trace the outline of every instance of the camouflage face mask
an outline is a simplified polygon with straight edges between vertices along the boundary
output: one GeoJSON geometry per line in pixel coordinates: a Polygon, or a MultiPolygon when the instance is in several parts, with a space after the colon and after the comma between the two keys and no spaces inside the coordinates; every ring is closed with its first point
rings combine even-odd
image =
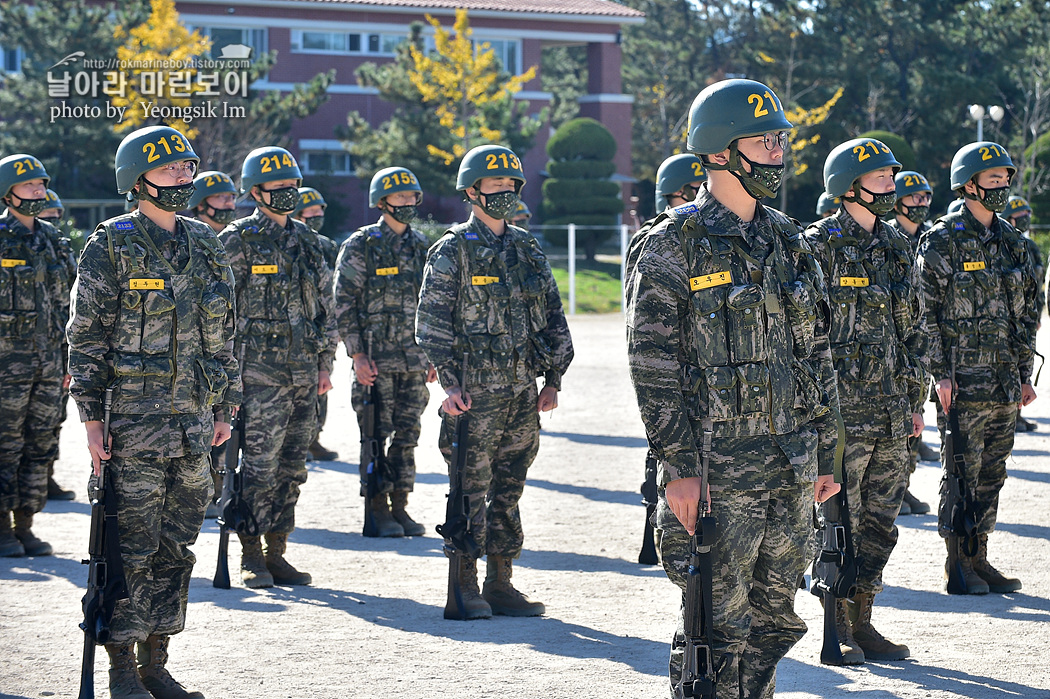
{"type": "Polygon", "coordinates": [[[38,220],[44,221],[53,225],[57,227],[61,221],[61,216],[51,216],[47,217],[39,216],[38,220]]]}
{"type": "Polygon", "coordinates": [[[979,194],[983,191],[983,195],[975,198],[988,210],[997,214],[1004,211],[1008,202],[1010,189],[1009,185],[1002,187],[989,189],[976,186],[979,194]]]}
{"type": "Polygon", "coordinates": [[[784,165],[770,165],[756,163],[737,151],[736,155],[738,159],[737,166],[729,170],[738,178],[748,194],[757,200],[764,198],[772,198],[776,196],[782,183],[784,174],[784,165]],[[751,172],[747,173],[739,164],[741,160],[751,165],[751,172]]]}
{"type": "Polygon", "coordinates": [[[260,186],[260,190],[270,195],[270,203],[263,205],[272,211],[279,214],[287,214],[293,212],[299,200],[299,193],[297,187],[286,187],[269,190],[263,189],[260,186]]]}
{"type": "Polygon", "coordinates": [[[151,196],[145,186],[139,186],[138,198],[152,203],[164,211],[173,212],[185,209],[194,193],[195,187],[191,181],[183,185],[165,186],[160,186],[151,182],[143,175],[142,182],[157,190],[157,197],[151,196]]]}
{"type": "Polygon", "coordinates": [[[416,219],[418,214],[417,205],[412,204],[400,206],[389,206],[389,214],[397,221],[406,225],[416,219]]]}
{"type": "Polygon", "coordinates": [[[908,211],[903,215],[911,222],[918,224],[922,224],[928,217],[930,208],[927,204],[926,206],[914,206],[908,207],[908,211]]]}
{"type": "Polygon", "coordinates": [[[236,217],[236,209],[217,209],[209,207],[210,211],[208,215],[217,223],[225,226],[232,222],[236,217]]]}
{"type": "Polygon", "coordinates": [[[1031,216],[1027,214],[1019,216],[1013,220],[1013,224],[1016,229],[1021,232],[1027,232],[1029,229],[1031,220],[1031,216]]]}
{"type": "Polygon", "coordinates": [[[515,191],[504,191],[495,193],[479,193],[480,206],[485,213],[494,218],[499,219],[503,219],[516,208],[520,200],[515,191]]]}
{"type": "Polygon", "coordinates": [[[22,198],[19,205],[10,204],[11,209],[22,215],[30,217],[34,217],[47,208],[47,198],[33,199],[26,199],[22,198]]]}
{"type": "Polygon", "coordinates": [[[324,214],[315,216],[304,217],[303,221],[315,232],[320,232],[320,231],[324,224],[324,214]]]}
{"type": "Polygon", "coordinates": [[[858,204],[866,209],[877,217],[882,217],[892,211],[896,202],[896,194],[894,190],[886,193],[876,193],[855,183],[853,190],[855,197],[854,202],[858,204]],[[871,195],[873,200],[869,202],[862,199],[861,194],[862,191],[871,195]]]}

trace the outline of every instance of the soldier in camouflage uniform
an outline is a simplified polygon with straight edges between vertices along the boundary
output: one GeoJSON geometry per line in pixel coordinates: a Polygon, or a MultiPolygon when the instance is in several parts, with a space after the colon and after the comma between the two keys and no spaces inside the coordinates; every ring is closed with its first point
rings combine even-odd
{"type": "MultiPolygon", "coordinates": [[[[363,432],[366,387],[371,385],[379,397],[380,414],[374,428],[381,443],[389,442],[381,488],[369,504],[379,537],[422,536],[426,528],[412,519],[406,511],[408,495],[413,489],[416,475],[414,452],[421,431],[420,418],[430,397],[426,384],[437,377],[414,337],[415,314],[427,251],[427,239],[410,226],[423,195],[416,176],[406,168],[394,167],[379,170],[371,179],[369,191],[370,206],[380,209],[381,217],[376,223],[358,230],[344,242],[339,252],[335,285],[337,323],[349,356],[353,359],[355,376],[351,399],[363,432]]],[[[368,455],[361,451],[361,495],[366,496],[368,455]]]]}
{"type": "MultiPolygon", "coordinates": [[[[929,361],[940,405],[946,410],[957,407],[960,430],[966,438],[963,453],[967,484],[975,492],[978,550],[974,557],[966,556],[945,512],[945,484],[942,480],[940,530],[950,554],[957,552],[967,594],[1019,591],[1022,582],[999,573],[987,559],[988,539],[995,526],[999,492],[1006,479],[1006,460],[1012,451],[1017,407],[1036,399],[1030,379],[1034,363],[1036,288],[1032,261],[1022,235],[997,214],[1005,210],[1015,166],[1006,150],[998,143],[978,142],[965,145],[955,154],[951,166],[951,188],[964,199],[963,211],[940,218],[920,243],[917,258],[926,305],[925,330],[929,337],[929,361]]],[[[943,444],[946,416],[940,411],[937,421],[943,444]]]]}
{"type": "Polygon", "coordinates": [[[302,172],[290,152],[278,147],[262,147],[247,154],[242,167],[240,190],[256,202],[257,210],[251,216],[234,221],[221,235],[237,282],[237,350],[243,369],[245,442],[243,446],[244,498],[252,510],[265,540],[265,552],[260,536],[239,535],[242,546],[241,577],[248,588],[310,584],[312,576],[293,567],[284,557],[288,538],[294,527],[294,511],[302,483],[307,479],[305,459],[317,426],[317,397],[331,389],[330,373],[338,340],[332,300],[332,277],[315,232],[290,216],[298,203],[302,172]]]}
{"type": "Polygon", "coordinates": [[[819,218],[825,218],[833,215],[837,213],[841,206],[841,201],[839,197],[832,197],[825,193],[820,194],[816,207],[816,213],[819,218]]]}
{"type": "MultiPolygon", "coordinates": [[[[1032,210],[1027,201],[1019,196],[1011,196],[1004,211],[1004,218],[1010,223],[1024,236],[1024,240],[1033,263],[1033,271],[1037,286],[1035,315],[1036,319],[1036,328],[1039,329],[1045,304],[1044,278],[1046,267],[1043,255],[1035,241],[1031,237],[1029,231],[1032,210]]],[[[1022,432],[1035,431],[1038,427],[1037,423],[1024,419],[1020,414],[1019,408],[1015,432],[1022,432]]]]}
{"type": "MultiPolygon", "coordinates": [[[[694,201],[661,214],[644,239],[628,294],[626,314],[630,370],[646,432],[659,457],[659,502],[657,513],[662,561],[668,577],[685,592],[692,532],[696,529],[702,494],[701,475],[707,471],[711,513],[717,520],[718,538],[713,547],[713,664],[718,669],[717,698],[772,697],[777,663],[807,630],[794,612],[794,597],[803,573],[814,505],[838,491],[832,475],[836,440],[836,387],[825,332],[818,320],[827,314],[823,277],[797,222],[758,202],[775,195],[783,176],[782,156],[790,126],[772,89],[751,80],[725,80],[707,87],[694,100],[689,114],[688,149],[700,155],[709,178],[694,201]]],[[[682,618],[671,645],[669,673],[672,695],[681,678],[685,638],[682,618]]]]}
{"type": "Polygon", "coordinates": [[[529,468],[539,449],[539,413],[555,409],[562,376],[573,358],[573,347],[559,294],[546,258],[531,234],[506,223],[505,216],[515,208],[525,179],[518,156],[504,146],[488,145],[471,149],[460,163],[456,186],[471,204],[469,221],[454,226],[430,249],[424,272],[416,323],[416,338],[436,370],[447,397],[442,404],[442,425],[438,443],[446,462],[451,463],[455,416],[469,409],[471,418],[463,485],[469,501],[475,540],[487,557],[487,571],[483,591],[478,591],[476,561],[463,554],[458,570],[468,618],[484,618],[494,614],[533,616],[545,613],[544,604],[529,599],[511,585],[512,561],[520,555],[524,536],[518,506],[529,468]],[[536,377],[544,376],[545,386],[537,393],[536,377]]]}
{"type": "Polygon", "coordinates": [[[922,365],[921,298],[914,269],[912,239],[880,220],[892,210],[896,200],[894,176],[901,166],[885,143],[874,139],[855,139],[836,146],[827,157],[824,168],[825,191],[841,199],[840,211],[811,225],[803,234],[819,260],[828,284],[830,315],[829,340],[838,381],[838,392],[846,439],[843,465],[857,567],[856,594],[851,600],[837,600],[836,619],[845,664],[858,664],[868,660],[902,660],[910,655],[907,646],[886,640],[871,622],[874,597],[882,590],[882,572],[897,541],[896,519],[906,489],[908,464],[908,438],[920,435],[925,424],[917,408],[923,400],[925,373],[922,365]]]}
{"type": "Polygon", "coordinates": [[[232,352],[235,314],[232,273],[224,249],[212,230],[200,222],[174,214],[186,207],[198,159],[187,140],[172,128],[160,126],[137,130],[123,139],[116,153],[117,191],[140,200],[138,210],[100,223],[86,244],[73,294],[73,307],[67,330],[70,352],[71,391],[85,425],[95,478],[105,460],[117,495],[120,550],[130,598],[117,603],[106,648],[111,660],[110,696],[134,699],[203,699],[201,692],[188,692],[166,670],[168,638],[184,629],[189,583],[195,558],[189,548],[200,530],[210,490],[208,450],[230,437],[229,415],[240,401],[240,375],[232,352]],[[104,393],[113,387],[110,454],[103,445],[104,393]],[[137,641],[138,668],[132,649],[137,641]]]}
{"type": "Polygon", "coordinates": [[[529,231],[529,224],[532,214],[530,210],[524,201],[519,201],[514,210],[508,215],[506,220],[513,225],[526,231],[529,231]]]}
{"type": "Polygon", "coordinates": [[[42,509],[47,499],[48,470],[58,453],[56,424],[60,413],[64,373],[61,353],[64,322],[68,315],[68,292],[70,279],[58,233],[51,224],[35,218],[46,207],[46,189],[50,179],[38,158],[22,153],[0,159],[0,200],[5,208],[0,215],[0,445],[0,556],[51,555],[52,547],[31,531],[34,515],[42,509]]]}
{"type": "MultiPolygon", "coordinates": [[[[325,261],[334,277],[339,246],[329,237],[321,233],[324,222],[324,216],[327,205],[322,195],[316,189],[309,187],[299,187],[300,198],[292,215],[296,219],[305,223],[317,234],[317,241],[321,247],[325,261]]],[[[323,428],[327,418],[328,406],[328,393],[318,396],[318,412],[317,429],[308,449],[309,459],[315,459],[319,461],[333,461],[338,459],[338,453],[325,447],[319,443],[319,435],[323,428]]]]}
{"type": "MultiPolygon", "coordinates": [[[[902,171],[897,173],[894,179],[897,200],[893,208],[894,217],[888,221],[889,226],[909,239],[911,243],[913,256],[922,235],[932,227],[928,220],[932,190],[925,176],[915,171],[902,171]]],[[[924,460],[939,460],[939,453],[926,445],[920,436],[909,438],[909,467],[905,489],[899,515],[926,514],[930,512],[930,506],[910,493],[910,478],[916,468],[920,457],[924,460]]],[[[919,403],[911,407],[913,411],[921,414],[928,387],[924,387],[919,403]]]]}

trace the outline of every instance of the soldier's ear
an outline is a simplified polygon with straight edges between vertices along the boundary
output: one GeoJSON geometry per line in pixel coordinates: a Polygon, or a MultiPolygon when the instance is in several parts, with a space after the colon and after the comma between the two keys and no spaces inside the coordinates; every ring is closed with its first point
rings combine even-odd
{"type": "Polygon", "coordinates": [[[709,159],[705,162],[711,162],[717,165],[727,165],[729,161],[729,148],[726,148],[724,151],[706,156],[709,159]]]}

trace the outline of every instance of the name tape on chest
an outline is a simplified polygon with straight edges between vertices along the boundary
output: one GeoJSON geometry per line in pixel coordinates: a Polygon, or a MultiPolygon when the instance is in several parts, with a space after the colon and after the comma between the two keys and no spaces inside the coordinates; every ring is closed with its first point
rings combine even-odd
{"type": "Polygon", "coordinates": [[[967,262],[963,261],[963,267],[964,271],[973,271],[984,270],[986,267],[985,262],[981,261],[977,261],[967,262]]]}
{"type": "Polygon", "coordinates": [[[135,227],[133,222],[129,220],[121,220],[123,221],[118,221],[113,224],[115,229],[119,231],[132,231],[135,227]]]}
{"type": "Polygon", "coordinates": [[[496,276],[472,276],[471,281],[473,286],[478,286],[491,284],[500,282],[500,278],[496,276]]]}
{"type": "Polygon", "coordinates": [[[138,290],[165,289],[165,281],[162,279],[129,279],[129,289],[138,290]]]}
{"type": "Polygon", "coordinates": [[[251,274],[278,274],[278,265],[252,265],[251,270],[251,274]]]}
{"type": "Polygon", "coordinates": [[[865,287],[869,286],[869,278],[865,277],[857,277],[841,276],[839,280],[839,285],[842,287],[865,287]]]}
{"type": "Polygon", "coordinates": [[[28,261],[21,259],[5,258],[0,261],[0,267],[5,268],[10,268],[22,266],[26,266],[28,261]]]}
{"type": "Polygon", "coordinates": [[[691,291],[695,291],[713,287],[732,283],[732,275],[730,269],[716,273],[697,277],[690,278],[689,282],[691,291]]]}
{"type": "Polygon", "coordinates": [[[399,267],[386,267],[384,268],[377,268],[375,272],[377,276],[384,276],[399,275],[399,267]]]}

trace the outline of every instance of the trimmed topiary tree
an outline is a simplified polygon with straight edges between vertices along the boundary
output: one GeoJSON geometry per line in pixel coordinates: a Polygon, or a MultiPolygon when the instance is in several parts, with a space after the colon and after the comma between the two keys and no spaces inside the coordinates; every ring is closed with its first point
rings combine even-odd
{"type": "MultiPolygon", "coordinates": [[[[584,229],[577,232],[577,243],[583,247],[587,260],[593,260],[598,246],[613,234],[618,215],[623,211],[620,185],[608,179],[615,171],[615,165],[612,161],[617,149],[616,140],[605,126],[592,118],[577,118],[567,122],[557,129],[548,142],[546,151],[551,160],[546,164],[550,177],[542,185],[542,209],[545,226],[560,226],[574,223],[580,226],[608,226],[606,229],[584,229]]],[[[555,245],[567,246],[567,229],[544,230],[544,237],[555,245]]]]}

